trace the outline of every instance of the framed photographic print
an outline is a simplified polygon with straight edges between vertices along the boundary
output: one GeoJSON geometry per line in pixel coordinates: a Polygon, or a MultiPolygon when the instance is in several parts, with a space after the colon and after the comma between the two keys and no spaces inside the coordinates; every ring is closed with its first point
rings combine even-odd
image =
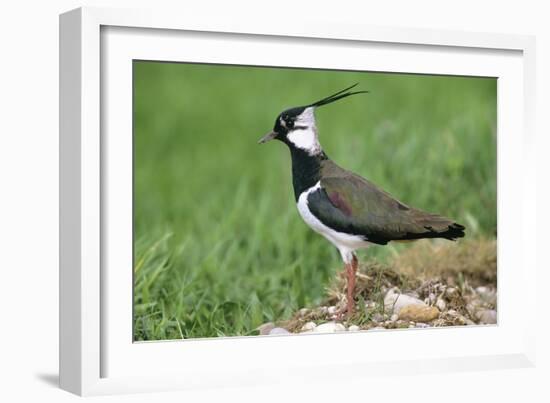
{"type": "Polygon", "coordinates": [[[532,224],[529,172],[534,169],[529,158],[533,86],[533,38],[520,36],[373,28],[307,23],[289,30],[272,24],[203,21],[160,13],[84,8],[60,16],[61,139],[60,144],[61,257],[60,272],[60,386],[81,395],[196,388],[292,381],[297,374],[316,380],[337,376],[464,370],[532,366],[534,333],[526,314],[536,298],[520,285],[536,270],[526,237],[532,224]]]}

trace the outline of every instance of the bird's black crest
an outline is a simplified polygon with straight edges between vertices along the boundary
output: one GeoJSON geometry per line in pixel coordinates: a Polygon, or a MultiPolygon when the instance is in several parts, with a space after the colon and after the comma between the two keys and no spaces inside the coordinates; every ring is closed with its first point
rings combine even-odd
{"type": "Polygon", "coordinates": [[[360,94],[364,93],[368,93],[370,91],[349,91],[358,85],[358,83],[335,93],[311,104],[305,107],[318,107],[329,104],[352,95],[360,94]]]}
{"type": "Polygon", "coordinates": [[[329,96],[308,105],[290,108],[282,112],[280,116],[284,119],[288,117],[288,118],[292,118],[297,116],[301,114],[306,108],[313,107],[319,107],[331,103],[349,96],[358,94],[367,93],[370,91],[348,91],[350,90],[358,85],[357,83],[349,87],[339,91],[329,96]]]}

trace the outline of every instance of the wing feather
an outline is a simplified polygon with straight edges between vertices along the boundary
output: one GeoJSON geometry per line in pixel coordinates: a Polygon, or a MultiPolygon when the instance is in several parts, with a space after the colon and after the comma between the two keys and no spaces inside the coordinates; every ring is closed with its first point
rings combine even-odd
{"type": "Polygon", "coordinates": [[[308,205],[312,213],[326,225],[338,231],[362,236],[367,240],[374,243],[383,244],[393,240],[404,240],[439,237],[453,240],[464,236],[464,227],[447,218],[407,206],[362,177],[346,171],[332,163],[325,173],[320,182],[322,187],[308,196],[308,205]]]}

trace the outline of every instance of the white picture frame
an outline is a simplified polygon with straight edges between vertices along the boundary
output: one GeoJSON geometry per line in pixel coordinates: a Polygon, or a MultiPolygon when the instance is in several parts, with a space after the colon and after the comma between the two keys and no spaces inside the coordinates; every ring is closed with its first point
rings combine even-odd
{"type": "Polygon", "coordinates": [[[535,293],[519,286],[513,297],[521,302],[521,309],[510,297],[512,287],[536,276],[535,244],[527,242],[527,234],[535,229],[533,161],[527,158],[533,146],[534,39],[529,36],[358,26],[309,21],[290,27],[267,21],[208,20],[156,11],[79,8],[60,16],[60,386],[78,395],[91,395],[288,382],[307,379],[319,380],[373,375],[525,367],[534,365],[534,315],[535,293]],[[127,204],[131,198],[131,148],[127,140],[131,130],[131,77],[127,69],[133,59],[161,60],[305,67],[343,68],[420,73],[499,76],[498,121],[499,322],[497,326],[305,336],[255,337],[144,343],[133,343],[131,331],[131,265],[127,271],[109,268],[126,266],[131,248],[131,214],[127,204]],[[282,48],[296,56],[282,64],[274,63],[269,54],[282,48]],[[328,357],[318,352],[339,349],[343,354],[328,357]],[[329,61],[322,57],[324,49],[339,55],[329,61]],[[516,323],[520,308],[523,320],[516,323]]]}

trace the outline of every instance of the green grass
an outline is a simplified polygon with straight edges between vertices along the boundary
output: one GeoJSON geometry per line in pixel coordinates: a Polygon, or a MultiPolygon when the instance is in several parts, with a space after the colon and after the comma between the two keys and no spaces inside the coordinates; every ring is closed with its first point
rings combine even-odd
{"type": "MultiPolygon", "coordinates": [[[[288,319],[296,309],[317,304],[325,297],[325,288],[341,265],[337,251],[302,222],[296,210],[292,191],[289,153],[281,143],[256,144],[258,139],[271,128],[278,113],[288,107],[307,104],[356,82],[371,94],[356,96],[317,110],[320,140],[327,154],[342,166],[365,176],[408,204],[449,216],[468,226],[468,237],[478,233],[493,236],[496,230],[496,79],[344,72],[136,62],[134,68],[134,250],[134,339],[151,340],[256,334],[254,329],[263,322],[288,319]]],[[[376,247],[360,254],[381,259],[407,246],[376,247]]]]}

